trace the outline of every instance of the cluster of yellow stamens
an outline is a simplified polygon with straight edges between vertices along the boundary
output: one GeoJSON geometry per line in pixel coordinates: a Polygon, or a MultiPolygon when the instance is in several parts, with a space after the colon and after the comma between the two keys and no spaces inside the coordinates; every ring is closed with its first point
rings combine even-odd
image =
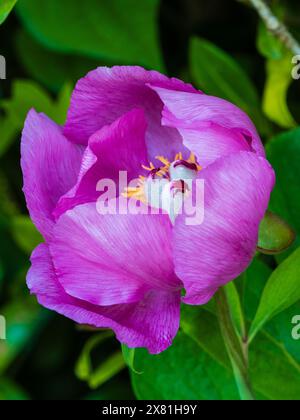
{"type": "MultiPolygon", "coordinates": [[[[184,160],[182,153],[177,153],[172,164],[167,158],[161,156],[157,156],[156,159],[164,166],[156,167],[151,161],[149,166],[142,165],[143,169],[149,172],[149,176],[153,175],[153,179],[157,178],[155,177],[170,179],[169,171],[173,163],[174,163],[182,161],[195,166],[195,170],[199,171],[203,168],[198,164],[196,156],[192,152],[188,160],[184,160]]],[[[137,200],[145,203],[146,201],[144,187],[147,177],[143,176],[139,176],[139,179],[136,187],[132,187],[126,188],[123,196],[127,198],[133,198],[137,200]]]]}

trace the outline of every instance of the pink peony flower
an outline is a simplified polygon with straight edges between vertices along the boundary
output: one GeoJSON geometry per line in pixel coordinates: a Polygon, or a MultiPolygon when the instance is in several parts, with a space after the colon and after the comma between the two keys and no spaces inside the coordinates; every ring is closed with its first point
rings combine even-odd
{"type": "Polygon", "coordinates": [[[118,339],[130,347],[145,347],[152,353],[158,353],[170,346],[179,326],[181,300],[186,304],[201,305],[209,301],[220,287],[240,275],[250,263],[256,250],[259,225],[266,211],[275,179],[273,170],[265,158],[264,148],[253,124],[244,112],[225,100],[206,95],[181,81],[136,67],[97,68],[78,82],[73,95],[67,121],[63,128],[58,126],[47,117],[32,110],[27,117],[22,138],[22,167],[24,178],[24,191],[31,218],[46,241],[33,252],[31,259],[32,265],[27,278],[28,287],[42,305],[82,324],[113,329],[118,339]],[[100,194],[96,187],[99,179],[110,179],[119,186],[119,171],[127,171],[128,180],[139,178],[139,185],[124,192],[128,200],[134,200],[149,208],[163,208],[156,214],[99,214],[96,204],[100,194]],[[187,225],[185,213],[179,211],[193,186],[200,180],[204,181],[204,218],[201,224],[187,225]],[[147,194],[147,188],[160,179],[164,185],[153,197],[147,194]],[[163,205],[165,197],[176,202],[173,213],[167,212],[163,205]]]}

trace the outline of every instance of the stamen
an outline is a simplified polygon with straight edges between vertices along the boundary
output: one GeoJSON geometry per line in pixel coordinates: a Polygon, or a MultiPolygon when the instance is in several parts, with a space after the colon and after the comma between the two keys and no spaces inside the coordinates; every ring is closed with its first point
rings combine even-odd
{"type": "Polygon", "coordinates": [[[189,156],[188,162],[196,165],[197,169],[197,171],[201,171],[202,169],[202,167],[198,164],[197,159],[194,153],[191,153],[190,158],[189,156]]]}
{"type": "Polygon", "coordinates": [[[176,153],[175,160],[175,161],[179,160],[183,160],[183,156],[181,152],[177,154],[176,153]]]}
{"type": "Polygon", "coordinates": [[[150,167],[148,167],[144,165],[142,165],[142,168],[145,169],[145,170],[150,172],[155,169],[155,167],[151,161],[150,163],[150,167]]]}
{"type": "Polygon", "coordinates": [[[145,197],[144,190],[142,186],[138,186],[137,188],[130,188],[130,187],[125,189],[124,193],[122,193],[122,196],[125,198],[133,198],[137,200],[142,202],[146,202],[145,197]]]}
{"type": "Polygon", "coordinates": [[[170,167],[171,164],[168,159],[167,159],[162,156],[157,156],[156,159],[162,163],[167,167],[170,167]]]}
{"type": "Polygon", "coordinates": [[[171,162],[163,156],[157,156],[156,158],[163,166],[157,167],[150,161],[149,166],[141,165],[149,174],[145,176],[140,175],[137,186],[127,188],[121,196],[134,199],[150,205],[155,208],[163,208],[168,209],[168,206],[175,209],[169,211],[171,220],[176,217],[177,211],[184,201],[186,194],[190,192],[193,180],[196,178],[197,174],[202,168],[198,163],[196,155],[192,152],[187,160],[183,158],[183,153],[181,152],[176,154],[174,161],[171,162]]]}

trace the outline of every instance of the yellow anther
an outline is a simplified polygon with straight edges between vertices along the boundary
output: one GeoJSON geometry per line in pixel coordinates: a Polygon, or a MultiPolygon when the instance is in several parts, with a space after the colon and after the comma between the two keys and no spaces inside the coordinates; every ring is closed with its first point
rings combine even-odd
{"type": "Polygon", "coordinates": [[[197,163],[196,157],[194,153],[191,153],[191,154],[188,161],[190,163],[197,163]]]}
{"type": "Polygon", "coordinates": [[[151,161],[150,166],[151,167],[148,167],[144,165],[142,165],[142,167],[143,169],[151,172],[151,171],[155,169],[155,167],[151,161]]]}
{"type": "Polygon", "coordinates": [[[168,159],[167,159],[162,156],[157,156],[156,159],[162,163],[167,167],[170,167],[171,164],[168,159]]]}
{"type": "Polygon", "coordinates": [[[144,190],[142,186],[140,186],[136,188],[126,188],[124,193],[122,193],[122,196],[126,198],[133,198],[139,201],[145,202],[145,199],[144,190]]]}

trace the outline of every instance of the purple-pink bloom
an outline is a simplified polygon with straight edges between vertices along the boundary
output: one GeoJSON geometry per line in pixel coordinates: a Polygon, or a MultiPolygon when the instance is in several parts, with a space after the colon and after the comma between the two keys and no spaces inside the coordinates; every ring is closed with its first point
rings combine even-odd
{"type": "MultiPolygon", "coordinates": [[[[153,355],[169,347],[179,328],[180,304],[202,305],[208,302],[220,287],[240,275],[250,263],[256,250],[259,225],[266,211],[275,180],[274,171],[266,160],[263,145],[253,124],[245,113],[227,101],[207,95],[180,81],[137,67],[97,68],[77,83],[73,95],[65,127],[58,126],[46,116],[32,110],[27,117],[22,138],[22,167],[24,178],[24,191],[31,218],[46,241],[33,252],[31,259],[32,265],[27,278],[28,287],[37,297],[40,304],[70,318],[78,323],[113,329],[118,339],[130,347],[146,347],[153,355]],[[154,177],[161,170],[161,175],[169,180],[177,162],[182,171],[194,171],[193,182],[197,179],[205,180],[205,216],[202,224],[189,226],[185,222],[185,214],[178,214],[173,220],[165,211],[158,214],[98,214],[95,204],[100,195],[95,186],[100,179],[107,178],[119,183],[119,171],[127,171],[129,180],[137,178],[148,179],[147,167],[149,162],[156,163],[148,169],[154,177]],[[158,156],[171,163],[164,167],[158,156]]],[[[151,202],[143,203],[151,207],[151,202]]]]}

